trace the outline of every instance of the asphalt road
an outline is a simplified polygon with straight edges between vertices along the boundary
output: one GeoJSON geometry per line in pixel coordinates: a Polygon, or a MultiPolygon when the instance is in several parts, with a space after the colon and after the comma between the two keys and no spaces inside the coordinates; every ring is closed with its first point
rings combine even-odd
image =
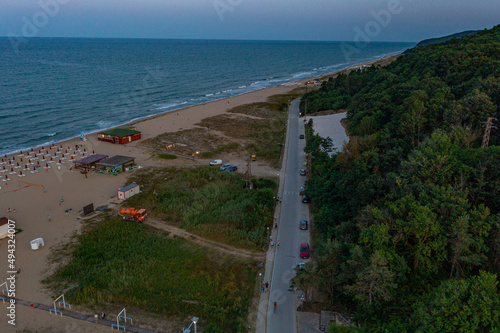
{"type": "Polygon", "coordinates": [[[305,182],[305,176],[299,175],[299,170],[305,167],[305,154],[303,150],[305,145],[305,140],[299,138],[299,134],[305,134],[303,120],[298,118],[299,110],[299,100],[294,100],[290,109],[290,119],[287,138],[288,140],[284,160],[286,167],[285,177],[282,195],[283,200],[280,214],[278,235],[275,244],[278,240],[281,246],[276,249],[274,261],[272,280],[270,288],[269,305],[267,313],[267,333],[296,333],[296,311],[297,295],[289,291],[290,279],[295,273],[292,269],[300,262],[308,262],[300,258],[299,251],[300,244],[304,242],[309,243],[309,231],[299,230],[299,222],[304,219],[309,221],[308,204],[301,203],[300,191],[305,182]],[[278,305],[275,313],[273,306],[275,300],[278,305]]]}

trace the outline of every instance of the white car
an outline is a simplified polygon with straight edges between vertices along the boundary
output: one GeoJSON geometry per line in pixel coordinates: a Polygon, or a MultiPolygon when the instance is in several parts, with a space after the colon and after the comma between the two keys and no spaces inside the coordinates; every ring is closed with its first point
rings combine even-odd
{"type": "Polygon", "coordinates": [[[215,166],[222,165],[222,161],[221,159],[218,159],[214,160],[209,163],[211,166],[215,166]]]}

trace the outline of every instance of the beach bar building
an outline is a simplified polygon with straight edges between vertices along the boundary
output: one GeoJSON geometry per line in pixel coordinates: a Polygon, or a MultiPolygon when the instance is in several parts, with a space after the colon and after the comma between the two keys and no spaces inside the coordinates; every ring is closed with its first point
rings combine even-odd
{"type": "Polygon", "coordinates": [[[5,217],[1,217],[0,220],[0,239],[4,238],[8,236],[8,219],[5,217]]]}
{"type": "Polygon", "coordinates": [[[137,140],[141,139],[141,132],[133,129],[118,128],[104,131],[98,133],[98,140],[108,142],[119,144],[125,144],[137,140]]]}
{"type": "Polygon", "coordinates": [[[82,159],[75,161],[75,168],[78,169],[82,169],[87,171],[91,169],[96,169],[96,164],[102,160],[108,158],[108,155],[97,154],[93,154],[82,159]]]}
{"type": "Polygon", "coordinates": [[[131,168],[135,165],[135,158],[133,157],[124,156],[120,155],[115,156],[102,160],[96,163],[96,168],[102,173],[115,175],[131,168]]]}
{"type": "Polygon", "coordinates": [[[137,184],[133,183],[131,184],[119,189],[117,193],[118,193],[118,199],[123,200],[124,200],[136,194],[140,193],[140,186],[137,184]]]}

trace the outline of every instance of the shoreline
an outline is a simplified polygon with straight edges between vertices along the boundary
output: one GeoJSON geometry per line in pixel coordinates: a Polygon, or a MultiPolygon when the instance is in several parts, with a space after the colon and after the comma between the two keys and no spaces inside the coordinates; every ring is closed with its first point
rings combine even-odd
{"type": "MultiPolygon", "coordinates": [[[[341,72],[354,70],[361,66],[371,65],[372,64],[393,57],[397,57],[403,54],[403,52],[396,53],[387,55],[371,60],[345,67],[341,69],[332,72],[285,83],[270,87],[262,88],[223,98],[217,99],[202,103],[170,110],[147,116],[141,117],[110,127],[100,129],[86,133],[84,133],[85,137],[89,135],[94,135],[102,131],[128,126],[136,125],[140,123],[158,118],[172,113],[173,112],[182,112],[189,109],[206,105],[224,100],[230,100],[234,98],[278,87],[287,87],[292,89],[303,87],[305,82],[315,79],[319,79],[323,80],[328,77],[333,76],[341,72]]],[[[49,141],[33,146],[24,148],[1,154],[2,158],[5,158],[13,155],[18,154],[22,151],[27,151],[31,149],[37,149],[44,146],[59,145],[65,145],[71,141],[80,139],[80,134],[72,137],[68,137],[57,141],[49,141]]]]}

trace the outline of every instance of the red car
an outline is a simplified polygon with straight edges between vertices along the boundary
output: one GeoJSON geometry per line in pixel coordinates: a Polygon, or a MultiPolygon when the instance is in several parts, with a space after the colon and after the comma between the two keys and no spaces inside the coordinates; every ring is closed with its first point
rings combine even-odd
{"type": "Polygon", "coordinates": [[[309,258],[310,249],[309,248],[309,244],[307,243],[302,243],[300,247],[300,258],[309,258]]]}

